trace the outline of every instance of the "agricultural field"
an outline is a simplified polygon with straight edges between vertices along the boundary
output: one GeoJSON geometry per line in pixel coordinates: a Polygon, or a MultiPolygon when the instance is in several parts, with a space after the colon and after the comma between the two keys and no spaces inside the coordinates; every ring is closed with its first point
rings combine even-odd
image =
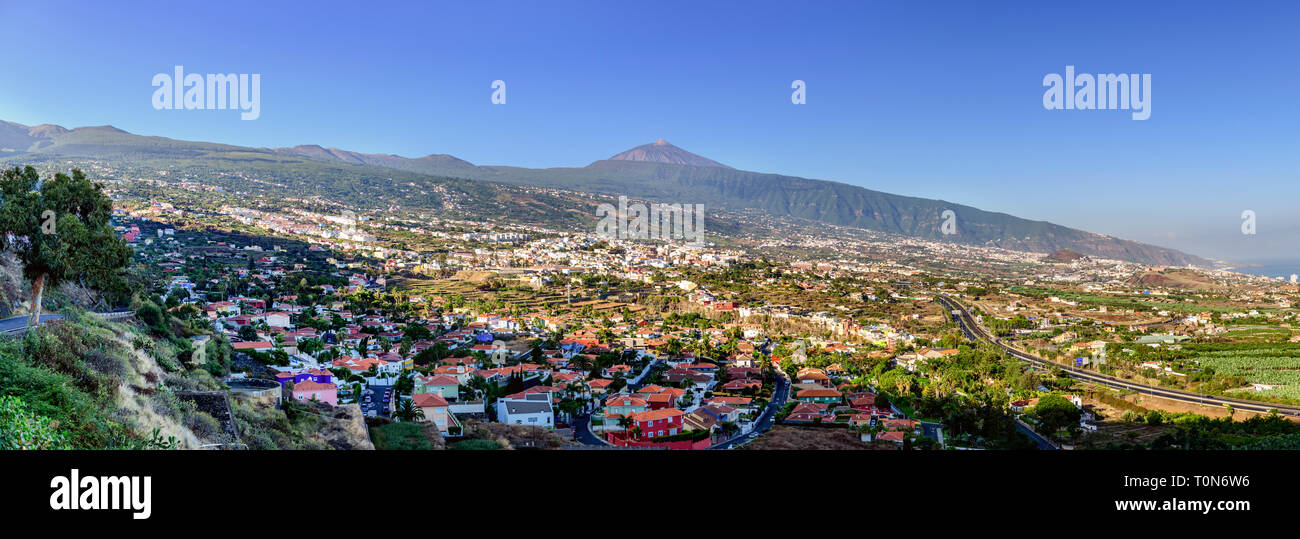
{"type": "MultiPolygon", "coordinates": [[[[468,272],[461,272],[449,279],[424,279],[405,277],[397,277],[390,280],[390,286],[413,295],[472,298],[481,303],[480,307],[519,313],[540,313],[589,307],[595,312],[615,312],[625,308],[633,312],[642,311],[644,307],[628,302],[609,299],[599,299],[596,291],[580,286],[573,287],[568,298],[563,287],[553,285],[539,290],[529,290],[512,282],[510,286],[487,291],[480,286],[490,281],[495,275],[489,272],[478,272],[484,275],[465,276],[468,272]]],[[[612,299],[616,294],[608,294],[612,299]]]]}
{"type": "Polygon", "coordinates": [[[1192,359],[1222,375],[1239,376],[1247,382],[1274,385],[1274,389],[1259,392],[1259,394],[1296,400],[1300,400],[1300,343],[1267,343],[1238,342],[1234,343],[1202,343],[1185,345],[1183,349],[1192,359]]]}
{"type": "Polygon", "coordinates": [[[1242,327],[1244,328],[1232,329],[1223,334],[1222,336],[1238,341],[1270,342],[1285,341],[1293,335],[1291,329],[1283,327],[1242,327]]]}

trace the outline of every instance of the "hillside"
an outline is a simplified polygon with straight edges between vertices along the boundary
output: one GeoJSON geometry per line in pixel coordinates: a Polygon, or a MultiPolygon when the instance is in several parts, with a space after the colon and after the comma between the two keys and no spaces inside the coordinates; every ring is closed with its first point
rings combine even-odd
{"type": "MultiPolygon", "coordinates": [[[[143,322],[108,322],[90,314],[64,309],[64,320],[47,323],[21,337],[0,337],[0,449],[28,448],[63,449],[190,449],[213,448],[288,449],[373,449],[357,405],[333,407],[324,404],[291,402],[276,407],[273,402],[226,395],[224,384],[208,371],[215,366],[187,367],[188,339],[180,334],[184,326],[174,319],[153,327],[143,322]]],[[[213,351],[209,357],[229,357],[228,352],[213,351]]]]}
{"type": "Polygon", "coordinates": [[[1165,288],[1183,290],[1208,290],[1224,288],[1220,284],[1216,283],[1209,277],[1199,272],[1188,270],[1178,270],[1171,269],[1162,271],[1147,271],[1136,274],[1126,281],[1130,285],[1142,287],[1165,288]]]}
{"type": "Polygon", "coordinates": [[[1046,262],[1063,263],[1067,263],[1086,258],[1085,255],[1071,249],[1064,249],[1052,253],[1043,259],[1046,262]]]}
{"type": "Polygon", "coordinates": [[[890,194],[841,183],[733,169],[658,140],[580,168],[533,169],[503,166],[478,166],[447,155],[435,154],[416,159],[309,146],[276,149],[254,148],[135,135],[107,126],[63,130],[54,126],[31,128],[7,122],[0,126],[0,157],[11,161],[72,156],[127,161],[211,176],[235,190],[264,189],[269,182],[289,194],[317,193],[337,200],[364,202],[377,207],[398,204],[520,220],[551,219],[558,225],[575,225],[582,219],[569,211],[584,204],[558,200],[554,195],[535,192],[501,199],[502,185],[567,190],[672,203],[701,203],[713,210],[751,210],[913,237],[1047,253],[1069,249],[1085,255],[1160,265],[1212,265],[1209,260],[1174,250],[942,201],[890,194]],[[944,236],[940,229],[946,209],[956,213],[957,234],[944,236]],[[275,180],[250,186],[247,176],[252,173],[275,180]]]}

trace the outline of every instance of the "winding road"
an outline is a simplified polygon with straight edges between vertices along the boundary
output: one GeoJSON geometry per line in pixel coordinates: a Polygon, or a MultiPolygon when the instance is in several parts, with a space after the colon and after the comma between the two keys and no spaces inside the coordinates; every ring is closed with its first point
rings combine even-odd
{"type": "Polygon", "coordinates": [[[1002,343],[1000,339],[991,335],[976,323],[968,310],[953,298],[946,296],[936,296],[936,301],[946,308],[968,338],[989,343],[999,347],[1011,356],[1036,366],[1059,368],[1072,378],[1109,387],[1133,391],[1140,394],[1151,395],[1191,404],[1218,406],[1229,405],[1236,409],[1264,413],[1276,410],[1278,414],[1293,417],[1300,417],[1300,406],[1267,403],[1201,394],[1180,390],[1152,386],[1128,381],[1044,359],[1024,352],[1002,343]]]}
{"type": "MultiPolygon", "coordinates": [[[[27,328],[28,315],[23,315],[2,319],[0,319],[0,335],[18,332],[27,328]]],[[[61,315],[57,314],[42,314],[37,325],[61,319],[61,315]]]]}

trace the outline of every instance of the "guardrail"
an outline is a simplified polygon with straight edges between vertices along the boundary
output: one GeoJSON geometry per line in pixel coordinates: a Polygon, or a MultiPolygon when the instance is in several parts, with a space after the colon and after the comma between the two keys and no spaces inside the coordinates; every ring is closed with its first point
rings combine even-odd
{"type": "Polygon", "coordinates": [[[132,317],[135,315],[136,311],[133,310],[129,311],[122,311],[103,313],[90,313],[101,317],[106,320],[114,320],[132,317]]]}

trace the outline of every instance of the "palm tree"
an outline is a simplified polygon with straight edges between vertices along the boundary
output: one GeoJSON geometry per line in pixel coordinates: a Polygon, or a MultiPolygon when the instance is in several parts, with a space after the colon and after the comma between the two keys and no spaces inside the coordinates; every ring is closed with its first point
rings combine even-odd
{"type": "Polygon", "coordinates": [[[403,421],[417,421],[424,417],[422,411],[415,407],[412,399],[403,399],[397,410],[393,414],[393,418],[403,421]]]}

